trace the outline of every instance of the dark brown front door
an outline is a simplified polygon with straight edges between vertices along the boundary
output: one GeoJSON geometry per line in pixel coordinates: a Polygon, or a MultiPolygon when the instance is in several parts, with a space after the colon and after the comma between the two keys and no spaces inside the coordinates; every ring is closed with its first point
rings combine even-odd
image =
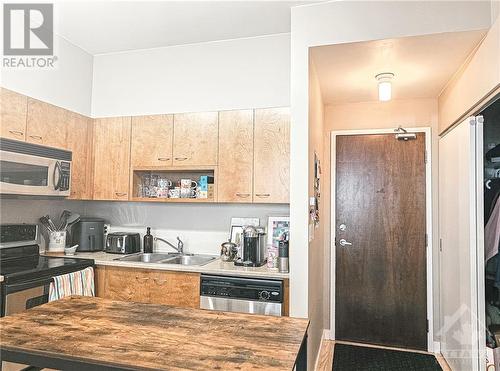
{"type": "Polygon", "coordinates": [[[427,350],[426,274],[425,135],[419,132],[416,140],[398,141],[393,134],[336,136],[336,213],[335,226],[336,248],[335,323],[336,339],[417,349],[427,350]]]}

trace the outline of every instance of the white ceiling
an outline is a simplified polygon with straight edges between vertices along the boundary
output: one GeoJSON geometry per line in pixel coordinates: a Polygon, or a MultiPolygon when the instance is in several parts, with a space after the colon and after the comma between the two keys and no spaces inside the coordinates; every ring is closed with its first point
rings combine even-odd
{"type": "Polygon", "coordinates": [[[93,55],[139,49],[151,48],[265,35],[290,32],[290,7],[313,1],[131,1],[94,1],[88,2],[72,1],[70,2],[57,2],[54,7],[55,11],[56,33],[93,55]]]}
{"type": "Polygon", "coordinates": [[[448,33],[393,39],[318,47],[311,49],[311,56],[317,72],[324,102],[326,104],[353,102],[373,101],[378,99],[375,75],[384,72],[391,72],[395,74],[393,81],[393,99],[432,98],[437,97],[446,84],[463,63],[487,31],[468,31],[466,32],[448,33]]]}

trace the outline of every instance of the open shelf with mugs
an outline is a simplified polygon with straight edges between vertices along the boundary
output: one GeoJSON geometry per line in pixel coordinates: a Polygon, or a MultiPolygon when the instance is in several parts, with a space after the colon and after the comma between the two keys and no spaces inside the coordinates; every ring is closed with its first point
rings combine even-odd
{"type": "Polygon", "coordinates": [[[209,166],[199,166],[197,167],[171,167],[167,168],[153,167],[144,167],[132,169],[131,176],[131,201],[156,202],[202,203],[217,201],[217,188],[216,184],[217,174],[217,167],[209,166]]]}

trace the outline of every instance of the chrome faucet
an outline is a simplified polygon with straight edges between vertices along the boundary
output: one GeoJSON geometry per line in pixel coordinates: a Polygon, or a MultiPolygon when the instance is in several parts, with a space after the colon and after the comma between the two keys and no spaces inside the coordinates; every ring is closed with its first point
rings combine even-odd
{"type": "Polygon", "coordinates": [[[184,249],[184,244],[182,240],[178,237],[177,238],[178,244],[177,242],[177,247],[168,241],[164,239],[157,237],[155,237],[154,240],[157,241],[161,241],[165,243],[174,249],[180,254],[184,254],[183,247],[184,249]]]}

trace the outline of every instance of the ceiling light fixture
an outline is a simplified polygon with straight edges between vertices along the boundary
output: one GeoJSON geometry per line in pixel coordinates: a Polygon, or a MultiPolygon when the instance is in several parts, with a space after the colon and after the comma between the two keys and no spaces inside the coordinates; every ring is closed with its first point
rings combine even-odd
{"type": "Polygon", "coordinates": [[[385,73],[381,73],[376,75],[375,77],[378,82],[378,93],[379,101],[387,101],[391,100],[392,94],[392,79],[394,78],[394,74],[392,73],[387,72],[385,73]]]}

